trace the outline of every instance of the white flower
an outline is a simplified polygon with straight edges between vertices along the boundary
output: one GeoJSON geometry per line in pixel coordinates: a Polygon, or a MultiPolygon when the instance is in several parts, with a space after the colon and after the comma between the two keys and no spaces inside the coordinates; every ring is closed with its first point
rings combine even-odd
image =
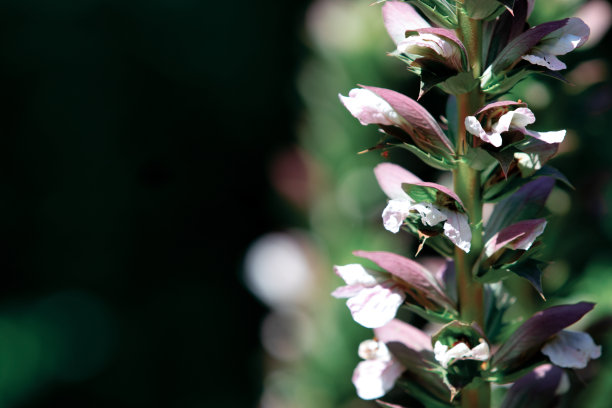
{"type": "Polygon", "coordinates": [[[439,341],[436,341],[434,348],[434,358],[445,368],[454,361],[459,360],[471,359],[473,360],[484,361],[488,360],[490,356],[490,352],[488,344],[481,338],[480,344],[471,349],[467,344],[460,342],[451,348],[443,344],[439,341]]]}
{"type": "Polygon", "coordinates": [[[421,183],[420,179],[400,166],[389,163],[381,163],[374,169],[375,175],[380,186],[390,199],[382,214],[384,228],[395,234],[399,231],[405,220],[411,212],[418,212],[424,225],[431,226],[444,222],[443,229],[445,234],[451,241],[465,252],[469,252],[472,235],[469,226],[467,215],[427,202],[415,203],[407,193],[403,190],[402,185],[406,183],[410,184],[421,183]]]}
{"type": "Polygon", "coordinates": [[[566,65],[555,56],[559,55],[563,55],[579,47],[585,43],[589,36],[590,32],[589,28],[580,18],[570,18],[566,25],[544,37],[530,52],[521,58],[533,64],[544,66],[554,71],[565,69],[566,65]]]}
{"type": "Polygon", "coordinates": [[[597,346],[589,334],[582,332],[563,330],[545,344],[541,350],[556,366],[567,368],[585,368],[589,360],[601,357],[601,346],[597,346]]]}
{"type": "Polygon", "coordinates": [[[359,345],[359,354],[365,361],[360,362],[355,369],[353,374],[352,381],[357,391],[358,396],[363,399],[368,400],[379,398],[385,395],[394,386],[395,382],[405,369],[400,363],[395,360],[384,343],[373,340],[366,340],[359,345]]]}
{"type": "Polygon", "coordinates": [[[404,199],[390,200],[382,213],[383,225],[389,232],[398,233],[406,218],[410,213],[410,212],[413,207],[413,201],[408,198],[404,199]]]}
{"type": "Polygon", "coordinates": [[[489,143],[496,147],[502,146],[502,138],[501,134],[510,130],[515,130],[540,140],[546,143],[561,143],[565,136],[566,130],[543,132],[539,132],[527,130],[526,126],[535,122],[535,116],[531,110],[525,107],[521,107],[511,111],[507,112],[491,125],[489,131],[485,130],[478,119],[474,116],[467,116],[465,119],[466,130],[473,135],[478,137],[485,142],[489,143]]]}
{"type": "Polygon", "coordinates": [[[394,318],[398,309],[404,301],[406,296],[403,289],[391,279],[390,275],[380,272],[373,271],[365,268],[359,264],[351,264],[343,266],[334,266],[335,271],[348,285],[337,288],[331,295],[337,298],[348,298],[346,303],[354,320],[365,327],[370,328],[375,328],[383,326],[394,318]]]}
{"type": "Polygon", "coordinates": [[[357,118],[362,125],[374,124],[385,125],[392,125],[401,126],[404,119],[392,108],[390,104],[370,90],[359,88],[354,88],[349,93],[348,97],[339,94],[340,100],[353,116],[357,118]]]}

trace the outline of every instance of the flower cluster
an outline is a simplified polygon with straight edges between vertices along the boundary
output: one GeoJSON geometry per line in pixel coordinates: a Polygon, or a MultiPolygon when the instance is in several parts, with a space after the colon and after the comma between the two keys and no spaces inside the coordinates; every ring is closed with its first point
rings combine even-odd
{"type": "MultiPolygon", "coordinates": [[[[376,125],[384,136],[369,150],[404,148],[431,167],[453,173],[453,187],[425,181],[398,165],[384,162],[373,169],[377,182],[388,199],[381,216],[383,228],[394,234],[403,233],[414,234],[420,242],[415,258],[426,245],[439,254],[439,259],[425,258],[417,260],[389,252],[354,251],[354,255],[374,265],[351,264],[335,267],[335,272],[347,284],[333,291],[333,297],[344,298],[355,322],[374,330],[374,339],[362,342],[359,349],[360,362],[354,372],[353,382],[361,399],[383,398],[396,384],[427,406],[453,406],[479,387],[511,383],[504,406],[514,407],[526,394],[537,393],[540,402],[551,389],[551,398],[569,384],[563,369],[582,368],[602,353],[588,333],[566,330],[595,306],[587,302],[549,307],[538,312],[511,330],[503,315],[515,301],[504,289],[502,281],[513,277],[526,279],[542,297],[541,270],[547,263],[538,252],[547,226],[546,201],[556,181],[569,182],[560,172],[547,164],[565,138],[566,130],[534,131],[535,115],[523,101],[506,100],[500,97],[525,76],[534,73],[560,77],[557,72],[567,66],[558,58],[583,45],[589,35],[589,27],[576,17],[530,27],[527,21],[533,7],[533,0],[502,1],[498,0],[416,0],[408,2],[386,1],[382,7],[383,22],[397,49],[388,54],[405,62],[409,71],[421,76],[420,96],[435,86],[449,94],[451,110],[441,124],[415,100],[392,90],[363,85],[340,97],[341,102],[362,125],[376,125]],[[400,307],[429,321],[426,332],[397,318],[400,307]],[[482,220],[482,205],[488,202],[496,204],[488,220],[482,220]]],[[[473,396],[480,408],[489,403],[473,396]]]]}

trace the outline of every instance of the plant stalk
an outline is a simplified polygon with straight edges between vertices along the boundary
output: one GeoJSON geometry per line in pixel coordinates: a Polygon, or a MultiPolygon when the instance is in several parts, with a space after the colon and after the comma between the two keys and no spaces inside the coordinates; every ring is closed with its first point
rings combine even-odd
{"type": "MultiPolygon", "coordinates": [[[[458,166],[453,172],[454,190],[462,200],[469,219],[472,236],[470,252],[466,253],[455,247],[455,261],[460,318],[467,323],[476,322],[484,331],[484,292],[483,285],[474,280],[472,272],[475,264],[483,248],[482,201],[482,192],[480,182],[480,171],[474,169],[462,160],[470,148],[468,144],[464,118],[475,113],[484,103],[484,95],[478,87],[472,91],[457,97],[458,109],[458,131],[457,144],[458,166]]],[[[458,2],[458,9],[459,27],[456,32],[467,49],[469,64],[475,79],[481,75],[481,48],[482,26],[481,21],[471,19],[464,14],[462,5],[458,2]]],[[[490,408],[490,383],[482,381],[477,381],[462,391],[461,402],[463,408],[490,408]]]]}

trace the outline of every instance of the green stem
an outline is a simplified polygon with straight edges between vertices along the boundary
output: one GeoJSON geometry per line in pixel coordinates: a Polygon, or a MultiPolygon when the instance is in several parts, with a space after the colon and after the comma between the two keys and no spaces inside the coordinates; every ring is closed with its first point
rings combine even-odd
{"type": "MultiPolygon", "coordinates": [[[[455,248],[455,260],[460,317],[463,322],[470,323],[475,322],[484,330],[484,290],[482,284],[474,280],[472,270],[483,248],[482,203],[482,192],[480,184],[480,172],[472,168],[466,163],[462,159],[469,149],[465,125],[465,118],[475,113],[484,103],[484,95],[478,88],[469,93],[458,96],[458,133],[457,144],[458,166],[453,172],[454,189],[463,202],[466,211],[469,218],[472,237],[470,252],[466,254],[460,248],[455,248]]],[[[464,14],[462,5],[458,3],[459,28],[457,33],[467,50],[470,67],[474,77],[478,78],[481,73],[481,53],[480,48],[482,33],[482,25],[480,21],[471,19],[464,14]]],[[[463,408],[490,408],[490,384],[483,381],[478,381],[462,390],[461,400],[463,408]]]]}

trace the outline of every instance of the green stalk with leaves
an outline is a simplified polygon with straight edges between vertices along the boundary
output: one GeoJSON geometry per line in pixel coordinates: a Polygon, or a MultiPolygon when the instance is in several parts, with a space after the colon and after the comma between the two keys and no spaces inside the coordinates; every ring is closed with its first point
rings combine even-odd
{"type": "Polygon", "coordinates": [[[565,64],[556,58],[584,44],[590,29],[576,17],[529,27],[528,20],[533,0],[414,0],[385,2],[382,7],[383,21],[397,48],[390,54],[405,62],[409,71],[420,76],[420,97],[435,86],[448,94],[447,115],[441,124],[415,100],[392,90],[363,85],[340,97],[343,104],[363,125],[377,125],[383,137],[369,150],[403,148],[435,169],[452,172],[452,187],[424,181],[407,170],[392,163],[380,163],[373,172],[389,200],[382,214],[383,226],[391,233],[412,233],[418,237],[420,245],[415,255],[359,251],[353,253],[376,267],[357,263],[334,267],[337,274],[347,283],[333,292],[334,297],[345,298],[355,322],[374,330],[374,339],[364,341],[359,348],[360,361],[352,378],[360,398],[377,400],[381,406],[401,408],[418,400],[424,407],[490,407],[491,383],[511,384],[502,407],[518,407],[527,397],[537,405],[553,403],[566,383],[565,369],[585,367],[590,359],[597,358],[602,352],[587,333],[565,330],[595,306],[587,302],[551,307],[535,314],[510,334],[504,314],[514,301],[503,288],[503,279],[527,279],[542,297],[541,269],[546,263],[537,251],[545,237],[547,216],[544,205],[556,181],[567,182],[567,178],[547,163],[556,153],[565,136],[565,130],[539,132],[528,128],[536,118],[524,102],[504,99],[504,94],[530,73],[558,77],[565,64]],[[398,309],[403,307],[437,325],[433,336],[395,317],[398,309]],[[426,245],[439,254],[441,258],[420,260],[417,255],[426,245]],[[496,204],[489,218],[483,220],[483,204],[496,204]]]}

